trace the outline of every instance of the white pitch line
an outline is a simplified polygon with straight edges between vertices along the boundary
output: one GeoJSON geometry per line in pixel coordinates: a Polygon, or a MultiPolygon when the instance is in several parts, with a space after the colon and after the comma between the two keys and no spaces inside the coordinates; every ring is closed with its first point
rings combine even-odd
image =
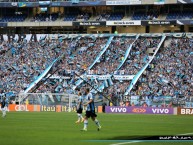
{"type": "Polygon", "coordinates": [[[189,135],[193,134],[193,132],[191,133],[190,133],[178,134],[179,135],[189,135]]]}
{"type": "MultiPolygon", "coordinates": [[[[142,141],[133,141],[129,142],[125,142],[113,144],[109,144],[112,145],[119,145],[128,144],[140,142],[144,142],[142,141]]],[[[191,133],[178,134],[176,135],[192,135],[193,133],[193,132],[191,133]]]]}
{"type": "Polygon", "coordinates": [[[111,144],[109,145],[118,145],[129,144],[134,143],[141,142],[143,141],[133,141],[129,142],[125,142],[121,143],[111,144]]]}

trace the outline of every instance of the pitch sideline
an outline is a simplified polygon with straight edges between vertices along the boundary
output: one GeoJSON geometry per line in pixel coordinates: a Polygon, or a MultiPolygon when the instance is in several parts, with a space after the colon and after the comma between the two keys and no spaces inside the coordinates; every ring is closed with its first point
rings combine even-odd
{"type": "MultiPolygon", "coordinates": [[[[133,143],[144,142],[142,141],[133,141],[129,142],[125,142],[121,143],[111,144],[109,145],[118,145],[129,144],[133,143]]],[[[178,134],[176,135],[189,135],[193,134],[193,132],[191,133],[178,134]]]]}

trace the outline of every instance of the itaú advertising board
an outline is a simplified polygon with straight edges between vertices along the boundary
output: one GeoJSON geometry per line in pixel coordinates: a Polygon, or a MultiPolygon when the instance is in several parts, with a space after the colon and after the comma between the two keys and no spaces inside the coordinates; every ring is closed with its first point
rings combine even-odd
{"type": "Polygon", "coordinates": [[[127,107],[111,106],[106,106],[105,108],[105,112],[108,113],[121,113],[136,114],[172,114],[174,113],[173,108],[165,108],[149,107],[127,107]]]}

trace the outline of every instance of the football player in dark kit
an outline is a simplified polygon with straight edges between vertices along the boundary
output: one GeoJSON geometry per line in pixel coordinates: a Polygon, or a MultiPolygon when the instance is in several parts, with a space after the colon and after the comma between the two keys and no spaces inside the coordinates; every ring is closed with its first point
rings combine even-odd
{"type": "Polygon", "coordinates": [[[88,122],[88,118],[92,117],[91,118],[96,124],[98,128],[98,132],[101,128],[99,121],[96,119],[97,115],[95,113],[94,96],[93,98],[92,92],[91,94],[89,87],[88,89],[87,87],[85,92],[86,94],[86,101],[87,101],[84,105],[86,108],[86,114],[84,120],[84,129],[83,127],[82,131],[87,131],[88,122]]]}
{"type": "Polygon", "coordinates": [[[78,100],[77,104],[77,108],[76,106],[77,110],[78,120],[77,119],[76,123],[79,123],[84,121],[84,118],[82,117],[83,103],[83,99],[82,94],[79,90],[78,94],[78,98],[77,102],[78,100]]]}
{"type": "Polygon", "coordinates": [[[6,115],[6,97],[3,97],[1,104],[2,115],[3,119],[6,115]]]}

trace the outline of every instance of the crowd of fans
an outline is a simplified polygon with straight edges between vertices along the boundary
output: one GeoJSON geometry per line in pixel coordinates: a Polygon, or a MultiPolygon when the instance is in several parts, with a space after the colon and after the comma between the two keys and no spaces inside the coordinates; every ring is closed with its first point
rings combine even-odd
{"type": "Polygon", "coordinates": [[[127,59],[126,63],[124,63],[123,67],[121,69],[124,74],[131,75],[135,75],[149,60],[149,56],[150,58],[148,51],[147,53],[148,48],[154,49],[157,48],[158,44],[159,44],[161,39],[156,37],[154,38],[150,38],[142,37],[138,39],[137,40],[132,46],[132,49],[128,58],[127,59]]]}
{"type": "MultiPolygon", "coordinates": [[[[148,96],[150,98],[146,99],[152,101],[155,97],[162,96],[163,100],[168,98],[177,100],[178,101],[182,100],[183,101],[187,102],[191,101],[191,97],[193,96],[193,61],[192,62],[193,48],[192,50],[193,43],[192,39],[180,38],[178,39],[174,38],[176,39],[172,39],[170,45],[165,48],[162,48],[153,61],[149,67],[142,76],[139,80],[136,87],[131,93],[131,95],[136,95],[143,96],[144,98],[148,96]]],[[[193,106],[189,105],[189,107],[193,107],[193,106]]]]}
{"type": "Polygon", "coordinates": [[[31,22],[40,22],[47,21],[45,22],[52,21],[56,21],[59,15],[59,13],[55,13],[49,14],[39,13],[41,14],[36,14],[31,20],[31,22]]]}
{"type": "MultiPolygon", "coordinates": [[[[82,37],[62,39],[63,40],[41,38],[39,42],[34,41],[20,40],[0,41],[0,63],[1,88],[4,88],[4,92],[13,92],[17,94],[21,91],[26,89],[29,85],[32,82],[57,58],[62,55],[64,56],[58,63],[55,69],[52,70],[58,69],[55,74],[59,78],[50,78],[36,90],[36,92],[45,93],[43,92],[61,93],[65,92],[70,93],[74,93],[73,87],[79,78],[78,75],[86,74],[101,75],[114,74],[115,72],[121,75],[135,75],[149,60],[148,48],[156,48],[160,42],[161,38],[157,37],[139,37],[135,42],[135,39],[131,37],[122,36],[115,36],[112,40],[105,53],[101,56],[100,61],[96,62],[90,70],[88,70],[89,66],[92,64],[99,54],[104,48],[109,40],[109,37],[95,37],[82,37]],[[123,61],[127,48],[133,43],[130,53],[126,61],[119,71],[115,71],[120,63],[123,61]]],[[[184,38],[170,38],[171,40],[170,44],[166,47],[161,47],[159,51],[149,66],[140,78],[136,85],[130,93],[129,96],[141,96],[144,101],[147,106],[152,104],[153,100],[157,100],[159,96],[163,96],[172,98],[182,98],[188,100],[193,94],[193,60],[192,62],[193,51],[192,47],[193,43],[192,39],[184,38]]],[[[111,79],[111,83],[107,80],[101,80],[85,78],[91,85],[89,87],[93,86],[103,93],[109,98],[118,102],[128,100],[127,95],[125,98],[124,93],[132,81],[123,81],[111,79]]],[[[84,88],[85,82],[82,85],[84,88]]],[[[92,92],[97,93],[96,90],[92,92]]]]}
{"type": "Polygon", "coordinates": [[[94,74],[94,72],[89,70],[88,69],[88,68],[94,61],[106,44],[109,38],[107,37],[99,38],[101,37],[80,37],[68,43],[69,44],[68,46],[69,50],[67,54],[63,60],[59,63],[58,68],[62,68],[60,70],[56,72],[58,76],[65,76],[69,78],[70,79],[62,79],[62,77],[58,79],[59,78],[53,79],[49,79],[49,83],[47,83],[38,90],[38,92],[43,92],[47,91],[60,93],[61,92],[67,91],[68,93],[72,93],[73,91],[72,87],[77,79],[75,78],[79,77],[76,75],[80,75],[84,73],[90,74],[94,74]]]}
{"type": "Polygon", "coordinates": [[[111,42],[111,43],[108,48],[106,52],[104,53],[100,59],[100,62],[95,65],[94,68],[93,68],[90,70],[95,72],[94,74],[104,75],[108,74],[112,74],[118,68],[119,64],[123,61],[125,54],[126,50],[127,50],[134,40],[136,38],[128,37],[114,37],[114,38],[111,42]]]}
{"type": "Polygon", "coordinates": [[[42,40],[38,42],[32,41],[27,42],[26,40],[17,41],[13,40],[9,40],[11,41],[2,41],[0,44],[1,53],[0,60],[1,62],[0,67],[1,85],[7,92],[12,91],[16,93],[18,93],[22,90],[26,89],[32,81],[33,82],[50,64],[50,63],[60,55],[59,52],[61,52],[63,49],[65,41],[63,42],[48,40],[42,40]]]}

